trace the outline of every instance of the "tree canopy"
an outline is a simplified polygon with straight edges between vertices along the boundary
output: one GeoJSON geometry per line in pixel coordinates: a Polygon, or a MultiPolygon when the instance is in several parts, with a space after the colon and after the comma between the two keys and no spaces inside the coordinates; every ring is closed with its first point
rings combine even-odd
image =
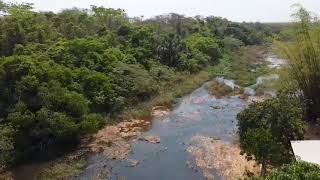
{"type": "Polygon", "coordinates": [[[299,140],[303,139],[305,127],[303,120],[303,112],[302,105],[298,97],[293,94],[283,94],[278,97],[273,99],[267,100],[261,103],[256,103],[251,105],[237,116],[239,123],[238,122],[240,141],[240,146],[243,152],[246,156],[248,160],[254,159],[255,160],[262,165],[261,175],[266,175],[267,165],[278,166],[290,162],[293,158],[290,141],[293,140],[299,140]]]}
{"type": "Polygon", "coordinates": [[[124,10],[92,6],[88,9],[66,9],[58,13],[48,12],[34,12],[31,4],[11,4],[0,1],[0,134],[0,164],[10,164],[34,157],[34,153],[40,157],[49,155],[53,151],[62,147],[66,144],[75,145],[83,134],[95,132],[104,125],[106,116],[111,116],[120,112],[128,107],[149,99],[158,93],[160,85],[169,83],[171,75],[187,74],[199,72],[206,67],[218,63],[225,53],[223,39],[229,37],[241,44],[257,44],[263,41],[263,37],[258,35],[257,28],[249,24],[231,22],[225,19],[213,17],[187,17],[177,14],[161,15],[144,21],[137,18],[129,18],[124,10]]]}

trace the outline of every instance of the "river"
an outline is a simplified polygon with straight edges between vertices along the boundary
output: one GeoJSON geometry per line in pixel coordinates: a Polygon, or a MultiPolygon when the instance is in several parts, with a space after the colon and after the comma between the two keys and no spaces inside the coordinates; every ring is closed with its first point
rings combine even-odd
{"type": "MultiPolygon", "coordinates": [[[[112,169],[110,179],[118,179],[121,177],[131,180],[151,179],[153,180],[174,179],[176,180],[181,179],[187,180],[202,179],[203,177],[199,170],[192,170],[187,166],[187,162],[194,162],[193,158],[187,151],[188,146],[192,137],[196,135],[202,135],[210,137],[214,137],[230,143],[234,141],[236,137],[236,114],[246,107],[245,101],[236,97],[217,99],[210,95],[204,85],[187,96],[183,97],[180,101],[167,117],[157,117],[153,119],[152,128],[144,134],[149,135],[158,136],[162,139],[160,144],[154,144],[142,141],[137,141],[133,144],[131,153],[127,159],[133,159],[139,161],[139,165],[135,167],[131,167],[126,160],[122,161],[111,161],[100,154],[95,154],[89,158],[87,167],[81,175],[79,179],[91,179],[97,176],[100,171],[104,168],[112,169]],[[220,109],[213,109],[214,106],[220,109]]],[[[215,173],[215,177],[219,177],[218,173],[213,168],[211,173],[215,173]]]]}
{"type": "MultiPolygon", "coordinates": [[[[266,81],[275,80],[280,77],[275,74],[260,76],[254,85],[244,88],[244,92],[249,98],[245,99],[238,95],[229,97],[217,98],[209,93],[206,87],[210,82],[207,82],[190,94],[181,98],[171,111],[166,113],[162,113],[153,117],[151,126],[147,131],[137,136],[152,136],[160,138],[160,143],[152,143],[145,141],[141,141],[136,138],[132,138],[127,142],[120,141],[120,145],[128,146],[131,151],[122,151],[126,154],[128,152],[130,153],[123,158],[115,158],[111,159],[102,153],[93,153],[88,155],[86,167],[79,176],[74,178],[80,180],[102,179],[123,180],[186,180],[209,179],[229,179],[243,175],[244,171],[257,169],[254,162],[248,163],[243,156],[240,156],[240,149],[237,144],[237,122],[236,115],[245,108],[246,108],[251,99],[258,99],[262,97],[256,97],[255,89],[266,81]]],[[[15,175],[17,179],[29,179],[41,169],[46,166],[40,163],[23,166],[16,171],[15,175]]],[[[264,58],[270,68],[280,68],[286,62],[273,55],[269,55],[264,58]]],[[[223,82],[232,88],[238,88],[234,81],[219,77],[214,80],[223,82]]],[[[268,90],[263,96],[275,96],[275,91],[268,90]]],[[[113,151],[117,151],[116,147],[113,151]]]]}
{"type": "MultiPolygon", "coordinates": [[[[205,157],[216,152],[209,152],[209,148],[200,148],[206,146],[200,142],[209,143],[217,139],[220,144],[225,144],[228,148],[235,144],[237,140],[237,122],[236,115],[246,107],[248,103],[238,96],[234,96],[218,99],[208,93],[206,86],[208,82],[190,94],[180,99],[178,105],[177,103],[167,116],[154,117],[152,120],[152,126],[143,136],[150,135],[155,136],[159,136],[162,141],[158,144],[154,144],[144,141],[134,140],[130,142],[132,146],[130,153],[125,159],[119,160],[111,160],[101,154],[97,153],[89,156],[87,166],[78,179],[82,180],[93,179],[99,176],[100,172],[105,172],[106,179],[117,179],[140,180],[144,179],[161,180],[187,180],[204,179],[204,175],[207,179],[225,179],[221,172],[221,164],[209,161],[215,161],[219,158],[211,158],[205,157]],[[202,158],[196,157],[196,153],[191,152],[189,147],[197,147],[198,153],[202,158]],[[206,138],[211,141],[201,141],[206,138]],[[133,160],[136,165],[131,165],[133,160]]],[[[254,94],[254,87],[270,79],[278,79],[277,75],[259,77],[256,84],[245,89],[252,97],[254,94]]],[[[285,63],[281,60],[272,55],[265,59],[269,64],[269,68],[278,68],[285,63]]],[[[226,80],[226,84],[230,86],[236,86],[230,80],[226,80]]],[[[211,144],[214,146],[218,144],[211,144]]]]}

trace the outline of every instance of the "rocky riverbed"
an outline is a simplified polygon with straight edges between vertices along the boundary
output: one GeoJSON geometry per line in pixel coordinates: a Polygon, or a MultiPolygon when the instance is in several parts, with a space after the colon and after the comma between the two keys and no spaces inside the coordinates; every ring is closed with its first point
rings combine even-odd
{"type": "MultiPolygon", "coordinates": [[[[93,153],[89,156],[87,166],[77,179],[93,179],[99,177],[103,174],[102,179],[127,179],[132,180],[151,179],[155,180],[170,179],[181,179],[185,180],[204,179],[235,179],[258,173],[260,167],[253,161],[247,161],[244,156],[240,155],[240,149],[237,143],[237,122],[236,115],[251,103],[263,101],[276,95],[268,92],[257,95],[255,91],[257,86],[261,85],[270,80],[277,80],[280,76],[273,74],[259,77],[254,85],[245,88],[237,86],[234,81],[222,78],[216,78],[214,81],[229,87],[234,92],[227,96],[216,96],[208,91],[211,82],[206,83],[201,87],[189,95],[180,99],[178,104],[171,110],[161,107],[154,107],[152,112],[153,118],[151,121],[141,120],[133,120],[104,128],[96,134],[94,140],[89,146],[93,153]]],[[[278,68],[285,63],[281,60],[277,60],[273,55],[266,58],[269,63],[269,68],[278,68]]]]}

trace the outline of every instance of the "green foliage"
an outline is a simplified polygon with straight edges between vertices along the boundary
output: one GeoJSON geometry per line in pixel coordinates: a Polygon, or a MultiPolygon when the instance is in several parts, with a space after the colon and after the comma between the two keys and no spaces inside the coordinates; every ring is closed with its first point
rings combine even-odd
{"type": "Polygon", "coordinates": [[[310,180],[308,179],[313,180],[320,179],[320,167],[317,165],[311,164],[304,162],[296,162],[291,164],[285,165],[282,167],[278,169],[271,172],[268,175],[265,179],[268,180],[279,180],[277,179],[286,180],[310,180]]]}
{"type": "Polygon", "coordinates": [[[302,139],[304,134],[305,126],[302,120],[303,116],[303,112],[301,103],[298,97],[293,94],[281,94],[280,96],[274,99],[267,100],[261,103],[256,103],[251,105],[237,116],[239,123],[238,122],[240,140],[240,144],[242,151],[246,156],[248,160],[253,159],[262,165],[262,175],[264,175],[266,170],[266,165],[280,165],[291,161],[293,157],[293,153],[291,151],[290,141],[302,139]]]}
{"type": "Polygon", "coordinates": [[[244,45],[242,41],[238,39],[230,37],[226,37],[223,39],[223,43],[226,50],[231,51],[231,52],[240,50],[240,48],[244,45]]]}
{"type": "Polygon", "coordinates": [[[217,40],[213,37],[207,37],[203,36],[200,34],[192,34],[194,35],[190,36],[186,39],[186,43],[189,48],[191,48],[192,51],[198,51],[210,57],[210,63],[214,63],[218,61],[222,54],[221,49],[217,40]]]}
{"type": "Polygon", "coordinates": [[[157,92],[158,87],[157,86],[153,78],[150,76],[148,71],[137,65],[119,63],[116,68],[115,66],[113,73],[112,74],[112,79],[113,77],[115,83],[118,87],[117,91],[122,97],[126,97],[129,101],[134,103],[148,99],[157,92]]]}
{"type": "Polygon", "coordinates": [[[0,126],[0,171],[4,169],[4,167],[5,169],[7,164],[12,163],[13,158],[12,155],[13,155],[12,152],[14,148],[13,142],[14,143],[13,137],[14,133],[14,130],[11,125],[6,124],[0,126]]]}
{"type": "Polygon", "coordinates": [[[180,55],[187,50],[186,44],[182,41],[180,36],[173,34],[169,34],[162,37],[161,38],[161,42],[157,50],[157,53],[159,57],[161,63],[166,65],[170,67],[176,67],[181,68],[181,66],[180,55]]]}
{"type": "Polygon", "coordinates": [[[101,115],[97,114],[90,114],[83,116],[80,125],[80,130],[84,133],[95,133],[98,129],[102,128],[105,123],[104,119],[101,115]]]}
{"type": "Polygon", "coordinates": [[[86,164],[85,158],[83,157],[72,158],[68,158],[60,159],[55,161],[55,162],[50,164],[49,166],[44,168],[40,173],[36,175],[35,179],[40,180],[54,180],[59,179],[63,180],[68,179],[79,176],[81,172],[82,169],[85,168],[86,164]]]}
{"type": "MultiPolygon", "coordinates": [[[[1,166],[12,164],[37,157],[49,156],[56,151],[63,151],[65,144],[76,145],[81,135],[95,132],[105,124],[105,117],[114,117],[119,113],[142,102],[151,101],[158,105],[168,105],[174,102],[175,98],[189,92],[197,85],[210,78],[210,74],[202,72],[195,78],[193,74],[218,63],[224,52],[222,43],[228,26],[234,26],[234,23],[218,18],[207,21],[200,17],[190,18],[175,13],[168,16],[160,16],[143,21],[136,19],[130,19],[123,10],[93,6],[89,9],[67,9],[57,13],[32,11],[32,4],[6,3],[0,0],[0,14],[6,14],[0,17],[0,151],[1,166]],[[161,99],[153,98],[156,94],[164,94],[161,99]],[[225,28],[218,30],[219,25],[225,28]]],[[[233,37],[239,41],[253,39],[254,28],[249,25],[237,23],[238,33],[242,34],[241,39],[233,32],[228,32],[228,36],[233,37]]],[[[132,113],[138,117],[149,118],[151,112],[142,108],[132,113]]]]}
{"type": "Polygon", "coordinates": [[[248,47],[243,47],[238,51],[231,51],[233,52],[228,51],[224,54],[218,65],[214,66],[213,70],[217,76],[222,76],[229,79],[234,79],[236,84],[245,87],[255,84],[258,77],[269,73],[266,64],[262,63],[260,58],[262,58],[266,52],[267,47],[261,46],[252,46],[248,47]]]}
{"type": "Polygon", "coordinates": [[[298,84],[299,89],[303,91],[303,95],[305,96],[307,107],[307,116],[312,120],[316,120],[320,115],[320,89],[318,85],[320,76],[320,60],[319,56],[320,52],[320,40],[319,42],[320,33],[319,28],[320,28],[318,20],[313,21],[313,19],[308,11],[301,7],[300,6],[298,10],[294,15],[298,20],[294,27],[292,34],[290,36],[292,40],[286,43],[278,43],[282,53],[288,61],[289,67],[288,72],[290,73],[290,77],[298,84]]]}

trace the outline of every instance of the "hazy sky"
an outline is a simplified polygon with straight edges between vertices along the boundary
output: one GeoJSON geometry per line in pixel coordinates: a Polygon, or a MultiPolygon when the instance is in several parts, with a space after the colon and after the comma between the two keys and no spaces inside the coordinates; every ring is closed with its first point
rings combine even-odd
{"type": "Polygon", "coordinates": [[[65,8],[77,7],[80,8],[87,8],[91,5],[101,5],[106,7],[119,8],[125,9],[129,16],[139,16],[143,15],[146,17],[173,12],[189,16],[202,15],[211,15],[224,17],[234,21],[250,21],[273,22],[283,22],[291,20],[290,14],[292,14],[292,9],[291,5],[298,3],[302,5],[309,10],[317,14],[320,13],[320,0],[13,0],[15,1],[5,0],[5,2],[29,2],[34,3],[36,10],[43,10],[58,11],[65,8]]]}

